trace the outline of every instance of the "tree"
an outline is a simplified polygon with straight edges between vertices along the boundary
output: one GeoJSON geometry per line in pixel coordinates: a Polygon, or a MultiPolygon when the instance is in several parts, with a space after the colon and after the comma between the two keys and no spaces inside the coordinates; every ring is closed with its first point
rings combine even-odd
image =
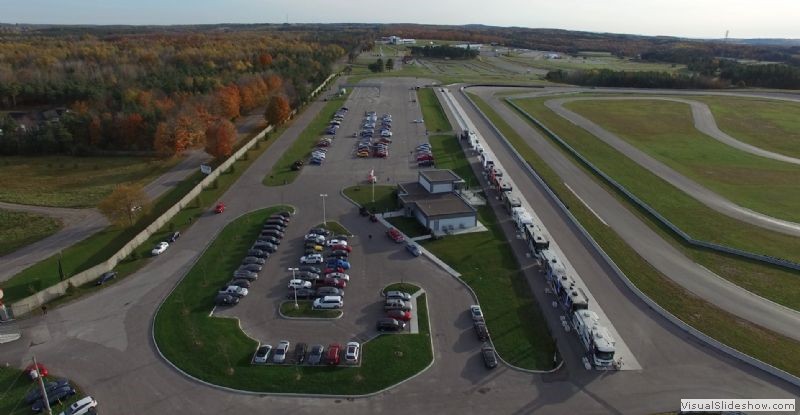
{"type": "Polygon", "coordinates": [[[166,122],[160,122],[157,126],[154,136],[153,149],[163,156],[173,155],[176,152],[174,142],[175,141],[172,129],[166,122]]]}
{"type": "Polygon", "coordinates": [[[100,202],[98,208],[111,222],[120,227],[131,226],[135,223],[137,219],[148,212],[150,208],[150,202],[141,185],[129,184],[121,184],[116,186],[112,193],[100,202]]]}
{"type": "Polygon", "coordinates": [[[223,116],[230,119],[240,116],[240,108],[241,100],[238,87],[232,84],[220,89],[217,94],[218,105],[223,116]]]}
{"type": "Polygon", "coordinates": [[[394,69],[394,62],[392,58],[388,58],[385,65],[385,69],[388,71],[390,71],[394,69]]]}
{"type": "Polygon", "coordinates": [[[270,125],[280,125],[287,121],[291,112],[288,100],[284,95],[276,95],[271,97],[265,114],[265,118],[270,125]]]}
{"type": "Polygon", "coordinates": [[[236,129],[233,123],[226,119],[219,119],[210,126],[206,132],[206,152],[217,158],[221,159],[229,156],[232,152],[233,145],[236,139],[236,129]]]}

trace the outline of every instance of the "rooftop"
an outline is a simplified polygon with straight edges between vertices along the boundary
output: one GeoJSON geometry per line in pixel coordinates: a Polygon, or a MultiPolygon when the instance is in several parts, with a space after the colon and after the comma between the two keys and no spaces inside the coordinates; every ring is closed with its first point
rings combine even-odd
{"type": "Polygon", "coordinates": [[[432,182],[444,182],[463,181],[460,177],[451,170],[441,169],[436,169],[432,170],[425,170],[419,172],[420,176],[425,177],[427,181],[432,182]]]}
{"type": "Polygon", "coordinates": [[[446,193],[431,194],[417,182],[403,183],[399,185],[400,189],[400,198],[404,204],[415,204],[417,208],[427,217],[458,214],[474,214],[475,210],[469,204],[456,194],[450,192],[446,193]]]}

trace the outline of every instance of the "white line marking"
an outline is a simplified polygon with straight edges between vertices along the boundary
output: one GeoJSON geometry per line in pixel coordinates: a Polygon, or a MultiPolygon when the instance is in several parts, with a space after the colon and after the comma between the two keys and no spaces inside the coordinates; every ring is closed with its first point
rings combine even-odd
{"type": "Polygon", "coordinates": [[[605,226],[609,226],[588,204],[565,182],[564,182],[564,184],[568,190],[570,190],[577,199],[587,207],[592,214],[597,217],[597,219],[601,221],[605,226]]]}

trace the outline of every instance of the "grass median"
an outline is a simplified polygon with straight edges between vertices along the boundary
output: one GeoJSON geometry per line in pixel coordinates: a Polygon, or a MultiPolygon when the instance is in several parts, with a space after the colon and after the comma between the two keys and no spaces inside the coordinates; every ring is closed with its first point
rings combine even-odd
{"type": "Polygon", "coordinates": [[[362,186],[353,186],[343,189],[345,195],[360,205],[365,207],[371,212],[382,213],[399,209],[397,198],[396,186],[378,185],[374,185],[374,200],[373,197],[373,185],[366,185],[362,186]]]}
{"type": "Polygon", "coordinates": [[[442,132],[451,131],[452,128],[432,88],[422,88],[417,91],[418,93],[419,102],[426,127],[430,132],[442,132]]]}
{"type": "Polygon", "coordinates": [[[327,229],[329,231],[334,235],[352,235],[349,230],[339,223],[340,222],[328,220],[326,224],[319,224],[315,227],[327,229]]]}
{"type": "Polygon", "coordinates": [[[60,221],[51,217],[27,212],[23,212],[4,210],[0,209],[0,256],[8,254],[18,249],[54,234],[60,230],[62,226],[60,221]]]}
{"type": "MultiPolygon", "coordinates": [[[[28,393],[38,387],[38,383],[32,381],[25,372],[14,368],[6,367],[0,367],[0,414],[9,415],[27,415],[31,413],[31,404],[25,403],[25,398],[28,393]]],[[[85,396],[78,387],[71,383],[70,384],[78,392],[61,403],[57,403],[51,406],[51,410],[56,414],[66,410],[70,405],[85,396]]],[[[60,377],[49,376],[46,381],[54,381],[60,377]]]]}
{"type": "Polygon", "coordinates": [[[672,314],[709,336],[742,352],[795,375],[800,375],[800,343],[739,318],[718,308],[690,293],[666,277],[641,257],[615,232],[603,223],[568,190],[560,178],[532,148],[479,97],[470,93],[471,97],[492,122],[506,137],[565,204],[569,206],[572,213],[628,277],[639,289],[672,314]]]}
{"type": "MultiPolygon", "coordinates": [[[[267,186],[280,186],[293,182],[300,173],[301,170],[292,170],[292,164],[299,160],[307,164],[309,156],[315,146],[320,139],[325,136],[324,132],[326,128],[336,112],[345,102],[348,95],[343,96],[331,99],[325,104],[323,108],[318,114],[304,129],[297,138],[281,156],[264,179],[263,184],[267,186]]],[[[359,114],[350,113],[345,117],[360,117],[359,114]]],[[[340,131],[337,136],[340,140],[345,133],[340,131]]],[[[336,141],[332,145],[337,145],[336,141]]]]}
{"type": "Polygon", "coordinates": [[[156,344],[165,357],[186,373],[213,384],[246,391],[309,394],[332,394],[353,395],[375,392],[405,379],[424,369],[432,360],[427,310],[424,295],[418,298],[418,313],[420,333],[415,335],[382,335],[364,344],[362,350],[362,363],[360,367],[300,366],[257,366],[250,363],[258,343],[244,334],[235,319],[209,317],[217,287],[225,282],[260,231],[262,222],[270,215],[287,207],[276,206],[247,214],[233,221],[224,228],[161,306],[155,318],[154,331],[156,344]]]}

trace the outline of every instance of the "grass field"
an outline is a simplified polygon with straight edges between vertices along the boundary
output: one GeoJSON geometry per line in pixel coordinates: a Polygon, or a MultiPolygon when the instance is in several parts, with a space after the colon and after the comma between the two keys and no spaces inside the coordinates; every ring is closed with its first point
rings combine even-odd
{"type": "Polygon", "coordinates": [[[800,158],[800,103],[768,99],[733,97],[712,97],[691,97],[691,99],[705,102],[710,108],[720,129],[739,140],[764,149],[789,156],[800,158]]]}
{"type": "Polygon", "coordinates": [[[686,70],[686,65],[638,61],[626,58],[619,58],[610,54],[582,53],[577,56],[562,55],[562,59],[546,59],[544,53],[531,52],[524,54],[514,54],[508,57],[504,55],[500,58],[519,64],[542,70],[579,70],[606,69],[618,71],[644,71],[677,72],[686,70]]]}
{"type": "Polygon", "coordinates": [[[313,302],[309,300],[297,300],[298,308],[295,308],[293,299],[280,304],[280,311],[284,316],[298,318],[312,318],[333,319],[342,315],[342,310],[334,310],[324,309],[318,310],[313,308],[313,302]]]}
{"type": "MultiPolygon", "coordinates": [[[[334,99],[329,99],[327,103],[319,113],[300,134],[274,165],[272,169],[265,177],[263,181],[264,185],[269,186],[279,186],[294,182],[293,181],[300,174],[301,170],[295,171],[291,169],[292,164],[298,160],[308,163],[308,158],[312,150],[320,139],[325,136],[324,132],[336,111],[343,105],[347,98],[347,95],[334,99]]],[[[354,114],[348,114],[349,117],[359,116],[354,114]]]]}
{"type": "Polygon", "coordinates": [[[429,234],[430,232],[422,225],[418,222],[416,218],[400,216],[400,217],[385,218],[387,222],[388,222],[402,232],[407,236],[412,238],[429,234]]]}
{"type": "MultiPolygon", "coordinates": [[[[161,214],[176,203],[202,179],[202,174],[198,172],[181,182],[158,199],[149,214],[139,220],[133,227],[126,229],[110,227],[62,251],[62,266],[67,277],[85,270],[106,260],[161,214]]],[[[155,243],[162,240],[174,230],[182,230],[190,226],[191,222],[209,211],[211,207],[259,156],[270,147],[276,137],[280,135],[280,131],[269,134],[252,148],[227,171],[222,173],[214,184],[203,190],[193,203],[188,205],[171,220],[115,268],[119,275],[114,283],[131,274],[145,264],[155,243]]],[[[1,284],[8,302],[13,302],[59,282],[58,265],[58,256],[54,255],[24,270],[1,284]]],[[[61,301],[67,301],[99,288],[91,284],[87,284],[69,291],[61,301]]]]}
{"type": "Polygon", "coordinates": [[[429,137],[429,141],[432,147],[432,152],[435,157],[437,168],[449,169],[461,177],[466,183],[467,188],[479,185],[470,166],[468,161],[464,156],[458,140],[454,138],[454,135],[435,135],[429,137]]]}
{"type": "Polygon", "coordinates": [[[0,257],[18,249],[58,232],[61,228],[60,221],[49,216],[41,215],[25,212],[9,211],[0,209],[0,257]]]}
{"type": "Polygon", "coordinates": [[[356,368],[323,366],[319,367],[297,366],[257,366],[249,364],[258,343],[245,336],[234,319],[208,317],[215,293],[214,287],[224,283],[231,271],[238,266],[238,260],[258,234],[263,220],[282,207],[272,207],[247,214],[231,222],[223,230],[163,304],[156,317],[154,325],[156,343],[167,359],[191,375],[217,385],[250,391],[325,394],[361,394],[377,391],[419,372],[431,362],[432,354],[425,295],[419,296],[417,304],[420,333],[415,335],[382,335],[363,345],[361,366],[356,368]]]}
{"type": "MultiPolygon", "coordinates": [[[[0,367],[0,414],[9,415],[27,415],[31,413],[31,405],[27,404],[24,399],[28,392],[37,387],[38,383],[33,383],[23,371],[8,367],[0,367]]],[[[74,402],[83,397],[79,389],[72,385],[78,393],[61,404],[56,404],[51,406],[52,413],[57,414],[65,410],[74,402]]],[[[47,381],[59,379],[55,377],[49,377],[47,381]]]]}
{"type": "Polygon", "coordinates": [[[138,157],[74,157],[58,156],[36,157],[15,157],[0,157],[0,201],[23,204],[63,207],[93,207],[113,190],[114,186],[121,183],[137,183],[145,185],[171,168],[181,160],[179,158],[161,159],[138,157]]]}
{"type": "Polygon", "coordinates": [[[433,132],[444,132],[451,131],[452,128],[434,92],[431,88],[422,88],[417,91],[420,105],[425,125],[427,130],[433,132]]]}
{"type": "Polygon", "coordinates": [[[366,207],[371,211],[378,213],[397,210],[399,207],[396,194],[396,186],[378,185],[374,185],[374,202],[372,202],[372,185],[365,185],[363,186],[352,186],[344,189],[344,194],[351,199],[360,205],[366,207]]]}
{"type": "Polygon", "coordinates": [[[656,100],[606,101],[582,101],[567,102],[566,107],[584,116],[684,175],[696,181],[711,190],[742,206],[776,217],[796,222],[800,220],[800,167],[753,155],[731,147],[701,133],[694,128],[690,107],[682,103],[656,100]]]}
{"type": "Polygon", "coordinates": [[[339,223],[339,222],[328,220],[326,224],[318,224],[316,227],[327,229],[335,235],[352,235],[349,230],[339,223]]]}
{"type": "Polygon", "coordinates": [[[598,243],[639,289],[671,313],[706,334],[738,350],[795,375],[800,375],[800,343],[738,318],[712,305],[693,295],[664,276],[643,259],[610,228],[598,220],[566,187],[558,175],[525,143],[524,139],[517,134],[485,103],[475,95],[470,94],[472,98],[565,204],[570,205],[570,210],[598,243]]]}

